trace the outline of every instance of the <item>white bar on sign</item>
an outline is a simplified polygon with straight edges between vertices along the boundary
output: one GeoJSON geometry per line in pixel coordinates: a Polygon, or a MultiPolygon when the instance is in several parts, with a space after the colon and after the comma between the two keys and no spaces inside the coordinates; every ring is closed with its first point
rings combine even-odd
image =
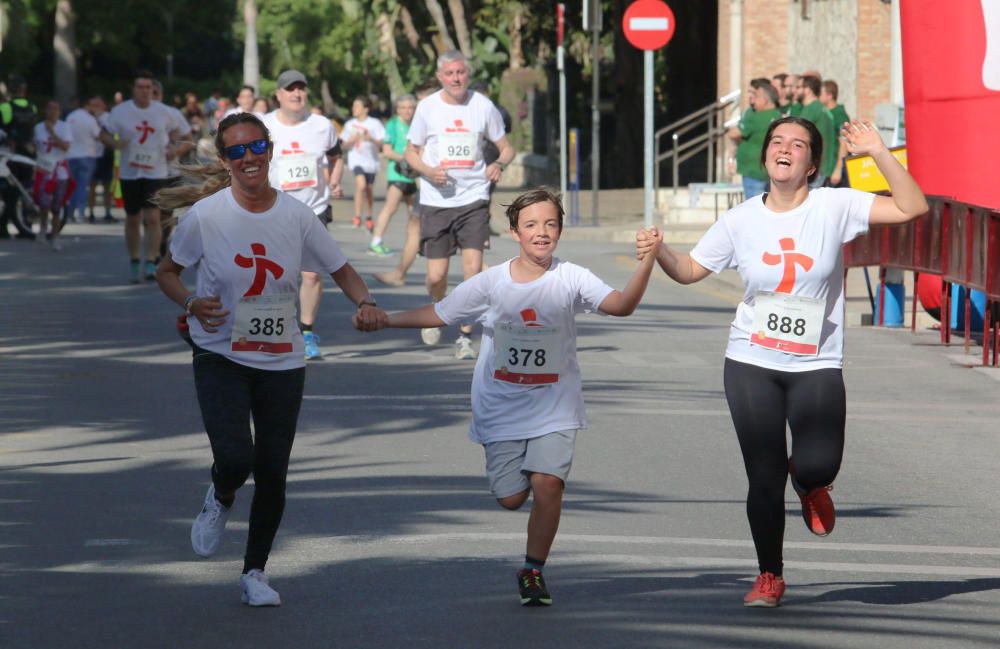
{"type": "Polygon", "coordinates": [[[631,31],[667,31],[669,28],[669,20],[665,17],[654,17],[638,18],[634,17],[629,19],[629,27],[631,31]]]}

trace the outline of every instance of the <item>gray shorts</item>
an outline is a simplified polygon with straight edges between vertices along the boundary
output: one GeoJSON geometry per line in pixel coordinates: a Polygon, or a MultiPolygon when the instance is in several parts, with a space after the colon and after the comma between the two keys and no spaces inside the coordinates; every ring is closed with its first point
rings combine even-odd
{"type": "Polygon", "coordinates": [[[558,477],[565,483],[571,468],[574,452],[577,430],[565,430],[546,434],[532,439],[491,442],[483,445],[486,459],[486,470],[492,493],[497,498],[505,498],[530,489],[530,473],[542,473],[558,477]]]}
{"type": "Polygon", "coordinates": [[[454,254],[459,248],[481,250],[485,248],[489,239],[489,201],[481,200],[465,206],[450,208],[422,206],[420,210],[421,220],[420,243],[420,252],[429,259],[446,259],[454,254]]]}

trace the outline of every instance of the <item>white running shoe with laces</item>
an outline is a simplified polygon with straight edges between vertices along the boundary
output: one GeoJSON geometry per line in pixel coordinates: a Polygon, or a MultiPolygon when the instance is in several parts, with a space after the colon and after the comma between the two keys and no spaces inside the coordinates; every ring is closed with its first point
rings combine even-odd
{"type": "Polygon", "coordinates": [[[476,359],[477,355],[476,351],[472,346],[472,341],[468,336],[462,335],[456,340],[455,347],[455,358],[459,360],[469,360],[476,359]]]}
{"type": "Polygon", "coordinates": [[[441,338],[441,332],[440,328],[421,328],[421,338],[425,345],[435,345],[439,343],[441,338]]]}
{"type": "Polygon", "coordinates": [[[251,606],[281,606],[280,596],[274,589],[270,587],[268,579],[264,572],[258,569],[254,569],[241,576],[240,580],[242,592],[241,601],[251,606]]]}
{"type": "Polygon", "coordinates": [[[203,557],[211,557],[217,552],[221,542],[223,532],[230,512],[230,508],[225,507],[216,499],[214,484],[211,484],[206,494],[202,510],[194,520],[191,531],[191,541],[194,552],[203,557]]]}

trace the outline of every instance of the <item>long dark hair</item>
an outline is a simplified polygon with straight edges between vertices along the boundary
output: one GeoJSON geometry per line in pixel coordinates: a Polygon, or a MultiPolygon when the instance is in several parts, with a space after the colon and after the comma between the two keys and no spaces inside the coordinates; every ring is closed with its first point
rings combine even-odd
{"type": "Polygon", "coordinates": [[[760,156],[761,165],[766,168],[766,153],[775,129],[782,124],[795,124],[805,129],[809,135],[809,143],[811,160],[814,170],[806,179],[810,183],[821,171],[823,152],[823,144],[822,137],[816,126],[809,120],[799,117],[788,116],[771,122],[766,132],[760,156]]]}
{"type": "Polygon", "coordinates": [[[152,201],[164,210],[172,210],[192,205],[196,202],[231,185],[231,177],[228,170],[221,162],[225,147],[223,135],[226,130],[240,124],[250,124],[258,128],[263,136],[270,141],[269,130],[257,116],[250,112],[243,112],[230,115],[220,122],[214,141],[218,159],[203,165],[184,165],[180,167],[184,181],[176,186],[159,190],[152,201]]]}

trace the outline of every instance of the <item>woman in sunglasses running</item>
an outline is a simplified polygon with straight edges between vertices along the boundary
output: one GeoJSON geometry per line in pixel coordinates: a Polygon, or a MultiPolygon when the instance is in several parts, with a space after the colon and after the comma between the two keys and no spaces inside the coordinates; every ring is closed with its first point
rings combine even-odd
{"type": "Polygon", "coordinates": [[[297,325],[296,302],[300,271],[328,272],[347,297],[358,306],[357,319],[373,329],[385,322],[385,313],[376,307],[364,282],[308,206],[271,187],[267,179],[272,150],[268,129],[253,113],[240,113],[222,120],[215,141],[219,162],[188,172],[202,182],[159,191],[156,199],[163,208],[191,207],[177,227],[168,252],[156,272],[162,292],[184,308],[189,325],[196,390],[213,457],[211,484],[190,533],[195,553],[208,558],[217,552],[236,492],[253,473],[255,485],[241,585],[243,602],[253,606],[280,606],[280,595],[270,587],[263,571],[284,510],[286,477],[303,392],[305,373],[302,335],[297,325]],[[180,275],[189,266],[197,266],[197,288],[193,293],[183,285],[180,275]]]}

